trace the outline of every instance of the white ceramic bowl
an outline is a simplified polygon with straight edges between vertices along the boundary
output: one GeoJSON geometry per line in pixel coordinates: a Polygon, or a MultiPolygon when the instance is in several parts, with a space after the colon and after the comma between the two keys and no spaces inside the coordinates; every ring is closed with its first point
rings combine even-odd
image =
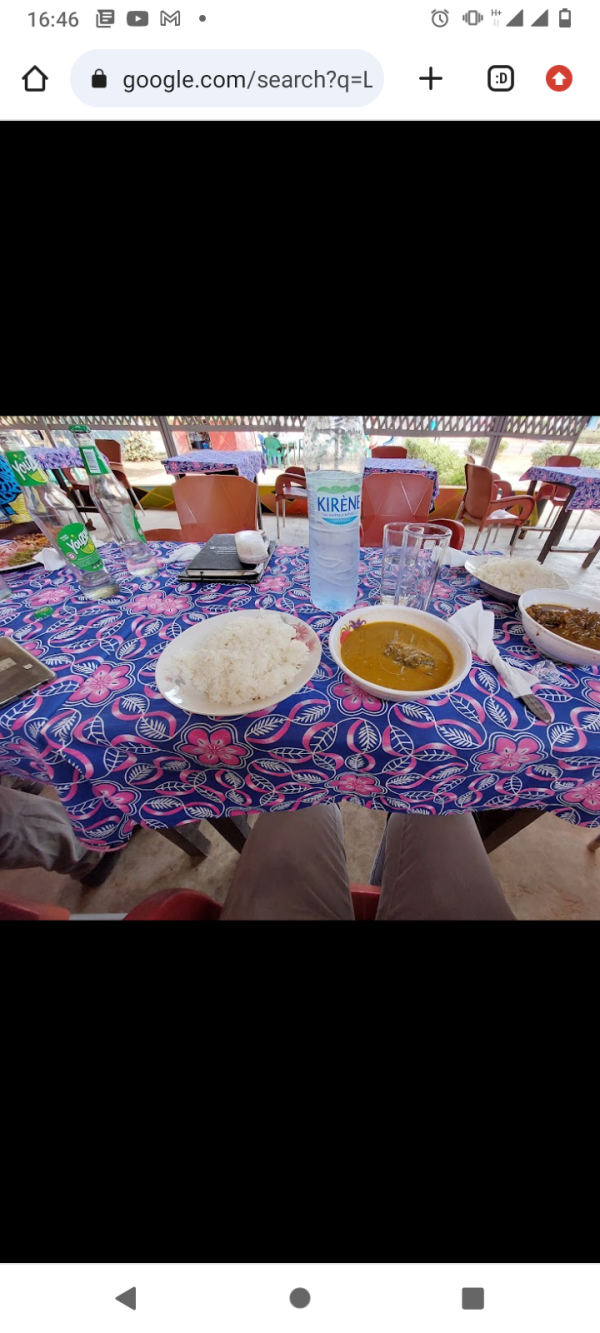
{"type": "Polygon", "coordinates": [[[472,667],[472,654],[466,639],[459,631],[442,619],[429,613],[404,607],[382,606],[359,608],[349,612],[334,624],[329,637],[329,647],[334,660],[344,673],[365,691],[377,697],[390,700],[414,700],[440,693],[445,693],[459,685],[472,667]],[[413,625],[427,631],[442,641],[448,648],[454,660],[455,670],[451,680],[436,689],[412,691],[395,690],[375,684],[360,677],[348,669],[341,657],[340,642],[342,633],[353,621],[369,622],[378,620],[413,625]]]}
{"type": "Polygon", "coordinates": [[[537,604],[563,605],[578,609],[586,609],[600,613],[600,600],[594,597],[554,588],[548,589],[535,589],[521,595],[519,605],[523,622],[528,638],[539,651],[554,659],[574,665],[593,665],[600,664],[600,651],[570,642],[541,625],[528,614],[528,607],[537,604]]]}

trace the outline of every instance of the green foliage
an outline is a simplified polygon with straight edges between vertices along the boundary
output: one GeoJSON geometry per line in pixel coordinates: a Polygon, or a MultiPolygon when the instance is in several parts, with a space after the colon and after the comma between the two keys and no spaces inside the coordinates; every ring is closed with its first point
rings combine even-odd
{"type": "Polygon", "coordinates": [[[465,486],[465,460],[462,455],[445,443],[433,443],[417,439],[404,438],[404,444],[407,448],[407,455],[411,458],[420,458],[424,461],[430,463],[437,469],[440,485],[455,486],[465,486]]]}
{"type": "MultiPolygon", "coordinates": [[[[469,452],[477,457],[481,457],[485,454],[489,441],[488,439],[470,439],[469,452]]],[[[497,456],[506,452],[509,446],[508,441],[500,441],[497,453],[497,456]]]]}
{"type": "MultiPolygon", "coordinates": [[[[600,448],[580,448],[577,443],[573,451],[574,455],[580,459],[582,466],[596,468],[600,468],[600,448]]],[[[554,443],[555,444],[547,443],[532,453],[531,465],[545,465],[548,458],[561,453],[560,444],[554,443]]]]}
{"type": "Polygon", "coordinates": [[[138,433],[136,434],[131,434],[128,439],[124,442],[124,457],[126,461],[155,461],[157,457],[156,448],[150,436],[146,433],[138,433]]]}

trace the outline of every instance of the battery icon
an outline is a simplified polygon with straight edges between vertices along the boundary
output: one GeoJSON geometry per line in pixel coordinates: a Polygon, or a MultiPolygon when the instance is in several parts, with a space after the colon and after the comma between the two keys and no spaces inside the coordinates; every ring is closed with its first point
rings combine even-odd
{"type": "Polygon", "coordinates": [[[571,28],[572,25],[571,20],[571,11],[565,8],[560,10],[559,17],[559,24],[560,28],[571,28]]]}
{"type": "Polygon", "coordinates": [[[471,26],[475,26],[484,21],[484,15],[475,10],[470,10],[465,14],[463,16],[463,21],[471,26]]]}

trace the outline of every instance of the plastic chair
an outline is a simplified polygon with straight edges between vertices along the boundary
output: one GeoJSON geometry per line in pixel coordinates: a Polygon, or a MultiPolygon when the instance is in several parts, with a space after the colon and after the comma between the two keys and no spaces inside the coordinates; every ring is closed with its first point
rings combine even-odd
{"type": "Polygon", "coordinates": [[[371,448],[371,457],[406,459],[407,455],[407,448],[403,446],[377,446],[371,448]]]}
{"type": "Polygon", "coordinates": [[[383,527],[392,522],[428,521],[433,492],[433,480],[418,474],[387,473],[383,475],[366,475],[363,480],[361,537],[362,545],[381,548],[383,540],[383,527]]]}
{"type": "MultiPolygon", "coordinates": [[[[139,904],[126,915],[125,920],[144,920],[215,921],[221,917],[222,906],[200,892],[177,889],[160,891],[139,904]]],[[[375,920],[380,896],[380,888],[368,885],[350,885],[354,909],[355,919],[360,921],[375,920]]]]}
{"type": "Polygon", "coordinates": [[[183,540],[205,542],[216,533],[235,533],[241,530],[258,528],[258,486],[244,477],[205,474],[207,475],[187,475],[175,481],[173,488],[173,494],[181,525],[183,540]]]}
{"type": "MultiPolygon", "coordinates": [[[[543,483],[535,496],[538,507],[538,514],[540,519],[548,501],[553,507],[560,508],[568,495],[568,488],[552,483],[543,483]]],[[[581,466],[582,459],[572,455],[558,455],[547,457],[546,466],[565,467],[577,467],[581,466]]],[[[583,509],[576,522],[571,529],[569,536],[571,540],[583,517],[583,509]]],[[[542,526],[540,537],[546,529],[542,526]]]]}
{"type": "Polygon", "coordinates": [[[286,510],[286,504],[288,500],[300,502],[300,508],[294,512],[299,516],[308,516],[308,494],[305,483],[305,469],[301,467],[290,467],[276,479],[275,488],[276,505],[277,537],[280,538],[280,504],[283,520],[283,524],[285,528],[286,510]]]}
{"type": "Polygon", "coordinates": [[[51,904],[40,903],[19,897],[17,898],[0,898],[0,921],[31,920],[69,920],[70,913],[68,909],[51,904]]]}
{"type": "Polygon", "coordinates": [[[465,526],[460,522],[456,520],[432,517],[431,521],[437,525],[449,530],[451,534],[450,546],[455,549],[460,550],[463,548],[466,532],[465,526]]]}
{"type": "Polygon", "coordinates": [[[128,478],[122,457],[123,447],[120,441],[108,439],[104,440],[97,439],[93,442],[110,464],[111,469],[118,478],[125,485],[133,504],[141,508],[140,500],[133,485],[128,478]]]}
{"type": "Polygon", "coordinates": [[[187,539],[184,536],[181,528],[159,528],[155,529],[145,530],[144,535],[148,541],[162,541],[183,542],[187,539]]]}
{"type": "Polygon", "coordinates": [[[457,519],[465,518],[478,525],[478,532],[472,549],[475,549],[481,533],[486,527],[489,529],[483,549],[486,550],[492,528],[509,527],[514,528],[510,545],[512,546],[520,530],[531,515],[536,503],[532,496],[518,496],[513,494],[497,496],[497,477],[487,467],[465,464],[466,490],[464,498],[458,512],[457,519]],[[515,509],[515,514],[507,512],[506,516],[496,516],[515,509]]]}

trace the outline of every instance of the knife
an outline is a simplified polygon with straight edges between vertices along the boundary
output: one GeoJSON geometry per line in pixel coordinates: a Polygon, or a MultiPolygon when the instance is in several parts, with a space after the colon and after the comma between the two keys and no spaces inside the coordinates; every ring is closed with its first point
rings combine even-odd
{"type": "Polygon", "coordinates": [[[521,701],[527,709],[540,720],[544,722],[552,722],[551,716],[544,704],[535,696],[531,694],[521,696],[521,701]]]}

